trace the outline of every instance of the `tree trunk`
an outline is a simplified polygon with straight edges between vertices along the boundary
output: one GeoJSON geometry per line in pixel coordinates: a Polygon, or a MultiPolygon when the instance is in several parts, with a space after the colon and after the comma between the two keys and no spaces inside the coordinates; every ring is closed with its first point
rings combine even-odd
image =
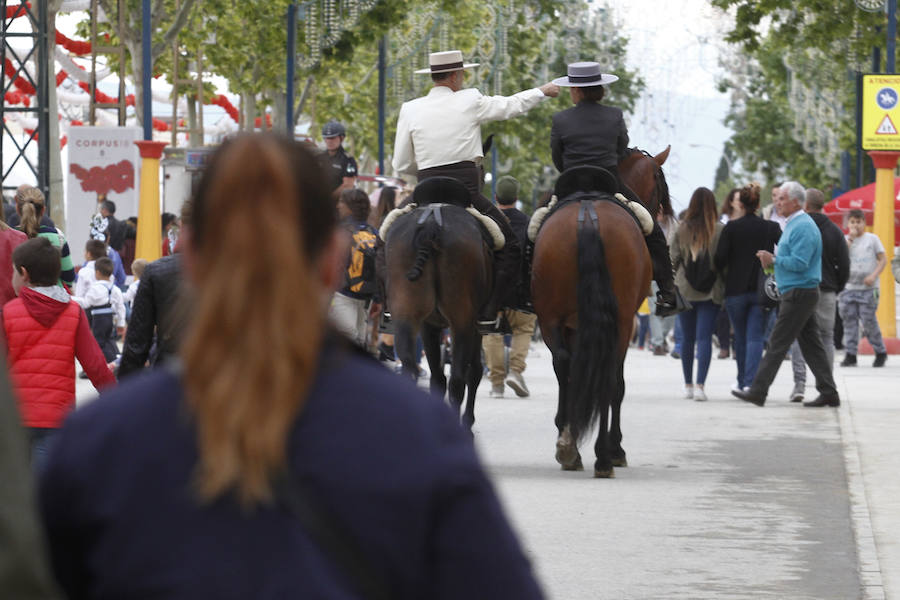
{"type": "Polygon", "coordinates": [[[202,145],[202,140],[200,134],[200,128],[198,127],[197,100],[196,95],[187,95],[188,123],[187,131],[189,132],[188,147],[193,148],[198,147],[202,145]]]}
{"type": "Polygon", "coordinates": [[[266,95],[272,102],[272,127],[273,131],[280,133],[290,134],[293,129],[289,133],[287,125],[286,105],[287,97],[286,92],[279,90],[269,90],[266,95]]]}
{"type": "MultiPolygon", "coordinates": [[[[136,41],[128,38],[122,38],[131,58],[133,83],[135,100],[135,115],[139,125],[143,126],[143,74],[142,51],[141,40],[136,41]]],[[[119,75],[124,77],[124,74],[119,75]]]]}
{"type": "Polygon", "coordinates": [[[242,93],[243,105],[243,118],[246,130],[252,132],[255,127],[255,121],[257,110],[256,98],[254,94],[250,93],[242,93]]]}

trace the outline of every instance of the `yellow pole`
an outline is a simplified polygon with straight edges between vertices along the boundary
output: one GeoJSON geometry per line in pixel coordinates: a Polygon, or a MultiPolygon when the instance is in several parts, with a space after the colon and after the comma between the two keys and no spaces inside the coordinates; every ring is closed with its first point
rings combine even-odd
{"type": "Polygon", "coordinates": [[[139,148],[142,161],[141,165],[140,194],[138,216],[138,225],[135,254],[135,258],[142,258],[151,262],[161,257],[161,214],[159,188],[160,182],[159,168],[163,150],[167,144],[163,142],[149,141],[136,141],[135,143],[139,148]]]}
{"type": "Polygon", "coordinates": [[[873,231],[879,238],[885,248],[888,265],[882,272],[879,281],[880,295],[877,313],[877,318],[884,338],[896,338],[895,283],[890,266],[894,251],[895,235],[895,217],[894,170],[900,157],[900,152],[878,151],[870,151],[869,154],[876,169],[876,184],[873,231]]]}

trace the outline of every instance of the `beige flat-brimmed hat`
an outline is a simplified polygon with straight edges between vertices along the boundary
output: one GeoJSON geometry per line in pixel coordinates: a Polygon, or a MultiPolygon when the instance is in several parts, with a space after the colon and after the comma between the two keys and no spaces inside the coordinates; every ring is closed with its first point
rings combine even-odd
{"type": "Polygon", "coordinates": [[[429,60],[430,68],[417,70],[414,72],[420,74],[433,73],[442,73],[465,69],[480,66],[480,63],[464,63],[461,51],[455,50],[438,52],[429,54],[429,60]]]}
{"type": "Polygon", "coordinates": [[[619,79],[616,75],[603,73],[600,64],[596,62],[576,62],[568,65],[566,77],[554,79],[552,83],[562,87],[579,87],[600,86],[610,84],[615,82],[619,79]]]}

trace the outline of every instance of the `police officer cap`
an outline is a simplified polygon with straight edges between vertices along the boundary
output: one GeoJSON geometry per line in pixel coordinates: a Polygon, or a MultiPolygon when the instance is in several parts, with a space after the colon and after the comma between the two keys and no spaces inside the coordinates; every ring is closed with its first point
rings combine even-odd
{"type": "Polygon", "coordinates": [[[517,180],[510,176],[503,176],[497,181],[496,188],[496,195],[499,202],[510,204],[516,201],[518,197],[519,184],[517,180]]]}
{"type": "Polygon", "coordinates": [[[345,127],[339,122],[335,120],[331,120],[322,127],[322,138],[329,138],[341,136],[345,136],[346,132],[345,127]]]}

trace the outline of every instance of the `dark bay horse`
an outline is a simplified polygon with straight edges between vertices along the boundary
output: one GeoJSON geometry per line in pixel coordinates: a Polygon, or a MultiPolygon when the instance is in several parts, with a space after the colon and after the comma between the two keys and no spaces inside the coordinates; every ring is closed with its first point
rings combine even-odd
{"type": "Polygon", "coordinates": [[[443,369],[441,331],[449,326],[452,342],[449,387],[449,399],[459,413],[468,388],[468,399],[462,421],[469,428],[473,426],[475,394],[483,373],[481,357],[481,336],[475,327],[479,310],[488,299],[493,283],[492,257],[478,221],[461,206],[469,205],[469,191],[453,178],[435,177],[418,184],[413,199],[419,207],[392,222],[385,239],[386,291],[394,327],[396,351],[406,373],[415,378],[417,374],[416,337],[421,333],[431,375],[430,388],[443,398],[449,386],[443,369]]]}
{"type": "MultiPolygon", "coordinates": [[[[544,340],[551,352],[559,387],[558,408],[555,421],[558,431],[556,458],[564,470],[583,470],[578,444],[596,421],[600,422],[595,448],[595,477],[614,477],[614,466],[627,466],[626,455],[621,443],[620,411],[625,389],[624,362],[629,343],[633,316],[648,293],[653,268],[643,234],[634,218],[622,206],[601,198],[617,189],[614,178],[605,171],[592,167],[577,167],[560,175],[555,192],[562,204],[546,218],[535,241],[532,276],[533,301],[544,340]]],[[[663,206],[670,207],[667,186],[660,167],[668,154],[668,149],[655,158],[635,150],[619,166],[621,177],[640,196],[653,216],[663,206]]]]}

